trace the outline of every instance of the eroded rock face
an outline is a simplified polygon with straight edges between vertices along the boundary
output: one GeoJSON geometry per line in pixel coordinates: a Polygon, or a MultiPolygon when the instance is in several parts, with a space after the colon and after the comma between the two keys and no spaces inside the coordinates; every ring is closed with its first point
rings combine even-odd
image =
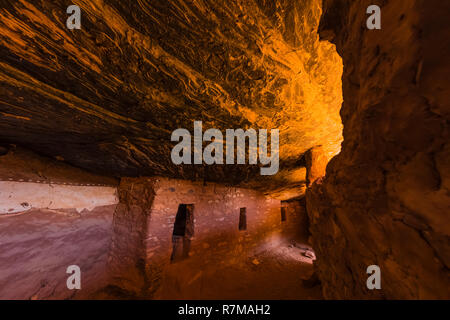
{"type": "MultiPolygon", "coordinates": [[[[171,131],[184,126],[192,132],[193,120],[203,120],[204,129],[251,128],[280,129],[281,173],[271,182],[280,186],[292,185],[300,188],[306,177],[298,175],[299,159],[304,152],[317,145],[323,145],[330,157],[339,152],[342,127],[338,112],[342,101],[341,83],[342,63],[332,44],[319,41],[317,29],[321,12],[321,1],[262,0],[248,1],[118,1],[114,0],[74,1],[82,10],[82,30],[67,30],[67,1],[2,1],[0,11],[0,141],[20,144],[46,155],[61,157],[71,164],[94,171],[119,176],[139,176],[156,175],[237,183],[250,180],[255,173],[259,176],[259,169],[246,166],[174,166],[170,159],[171,131]]],[[[257,182],[256,186],[266,186],[267,182],[257,182]]]]}
{"type": "Polygon", "coordinates": [[[382,2],[382,30],[370,31],[365,28],[366,9],[373,1],[350,1],[326,0],[320,31],[322,36],[336,44],[345,65],[343,79],[344,104],[341,113],[344,125],[344,140],[341,153],[329,163],[324,183],[316,183],[307,193],[307,203],[314,248],[318,256],[317,267],[326,298],[449,298],[450,228],[448,217],[450,206],[450,152],[448,124],[450,111],[448,103],[450,92],[447,79],[450,69],[450,61],[442,58],[450,55],[448,16],[450,3],[441,1],[407,1],[387,0],[382,2]],[[374,264],[381,267],[382,290],[366,290],[366,267],[374,264]]]}
{"type": "Polygon", "coordinates": [[[318,179],[323,177],[326,173],[326,168],[329,161],[327,155],[322,147],[318,146],[313,148],[309,150],[305,153],[306,171],[306,180],[308,187],[312,184],[318,179]]]}

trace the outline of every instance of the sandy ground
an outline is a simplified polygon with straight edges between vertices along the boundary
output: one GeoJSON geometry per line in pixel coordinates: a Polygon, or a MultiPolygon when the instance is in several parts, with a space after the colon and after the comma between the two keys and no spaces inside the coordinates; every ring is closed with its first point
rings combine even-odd
{"type": "Polygon", "coordinates": [[[186,260],[169,266],[164,273],[161,286],[155,294],[154,299],[318,299],[322,298],[320,286],[309,288],[303,284],[303,280],[309,279],[313,272],[312,260],[304,256],[298,244],[281,243],[271,247],[262,248],[256,253],[241,260],[222,261],[214,264],[199,266],[197,261],[186,260]]]}

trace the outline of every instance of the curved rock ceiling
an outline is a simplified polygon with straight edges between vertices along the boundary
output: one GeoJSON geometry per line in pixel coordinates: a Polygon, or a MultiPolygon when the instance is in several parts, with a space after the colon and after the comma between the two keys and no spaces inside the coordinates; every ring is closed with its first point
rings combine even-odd
{"type": "Polygon", "coordinates": [[[320,42],[317,32],[321,11],[321,0],[250,0],[240,1],[168,0],[106,1],[99,0],[71,1],[82,9],[82,30],[67,30],[67,1],[7,1],[3,0],[0,9],[0,142],[19,144],[42,154],[63,159],[70,164],[93,171],[115,176],[160,175],[193,179],[219,180],[223,182],[263,184],[258,170],[249,166],[174,166],[169,158],[173,144],[170,140],[171,131],[183,127],[192,130],[194,120],[203,120],[203,130],[213,127],[223,131],[229,128],[263,128],[280,130],[280,173],[270,178],[273,186],[301,185],[304,181],[302,155],[314,146],[322,145],[330,157],[339,152],[342,138],[342,126],[339,114],[342,101],[342,63],[333,44],[320,42]]]}

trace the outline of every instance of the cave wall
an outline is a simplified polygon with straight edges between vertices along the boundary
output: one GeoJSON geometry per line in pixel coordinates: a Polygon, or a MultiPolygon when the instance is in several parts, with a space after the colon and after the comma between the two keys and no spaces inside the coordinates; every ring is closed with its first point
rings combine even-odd
{"type": "Polygon", "coordinates": [[[324,176],[326,172],[326,168],[328,163],[330,159],[326,154],[321,146],[317,146],[312,148],[305,153],[306,175],[306,182],[309,187],[312,184],[318,179],[324,176]]]}
{"type": "Polygon", "coordinates": [[[171,256],[174,249],[172,237],[175,219],[179,204],[194,204],[194,233],[190,240],[190,250],[185,260],[189,260],[190,270],[201,270],[203,265],[210,263],[222,263],[238,260],[243,257],[247,257],[249,252],[267,244],[286,239],[294,239],[298,232],[299,224],[305,219],[306,213],[294,203],[287,205],[286,221],[281,222],[281,202],[267,197],[263,194],[254,190],[224,186],[219,184],[187,181],[159,177],[155,178],[123,178],[119,188],[120,203],[117,207],[114,219],[114,239],[110,256],[111,267],[114,271],[115,285],[121,290],[136,296],[153,296],[160,286],[166,270],[171,264],[171,256]],[[246,230],[239,230],[240,209],[246,207],[246,230]],[[147,203],[135,203],[136,199],[147,199],[147,203]]]}
{"type": "Polygon", "coordinates": [[[41,209],[33,209],[21,215],[9,216],[0,216],[0,299],[30,299],[34,300],[49,299],[84,299],[88,298],[107,283],[108,279],[106,274],[108,253],[112,234],[112,219],[115,205],[94,208],[92,211],[84,210],[79,213],[75,211],[61,211],[41,209]],[[81,272],[81,290],[69,290],[65,284],[70,275],[65,272],[70,265],[79,265],[81,272]]]}
{"type": "Polygon", "coordinates": [[[344,140],[341,153],[328,164],[326,177],[307,191],[307,205],[311,226],[313,245],[318,257],[316,267],[326,298],[392,298],[397,299],[450,298],[449,268],[450,264],[450,227],[448,220],[450,205],[450,150],[448,126],[450,109],[448,104],[450,92],[447,79],[450,69],[448,57],[450,53],[448,15],[450,5],[449,1],[399,1],[395,0],[373,1],[358,0],[354,1],[325,0],[320,32],[322,39],[334,42],[344,62],[343,85],[344,101],[341,112],[344,129],[344,140]],[[366,8],[372,4],[379,4],[382,12],[382,29],[373,31],[366,28],[366,8]],[[382,289],[369,291],[366,287],[366,267],[374,264],[381,268],[382,289]]]}
{"type": "Polygon", "coordinates": [[[194,234],[189,255],[193,257],[201,257],[204,263],[216,257],[220,258],[229,254],[242,254],[241,248],[250,242],[263,239],[276,232],[280,232],[282,226],[281,219],[280,200],[268,199],[262,194],[252,190],[221,186],[217,184],[209,184],[205,185],[201,182],[190,182],[179,180],[172,180],[160,178],[156,187],[156,197],[151,212],[151,220],[148,228],[147,241],[147,257],[153,261],[160,260],[166,264],[172,250],[172,232],[179,203],[180,204],[194,204],[194,234]],[[246,207],[246,219],[247,231],[239,231],[239,215],[242,207],[246,207]]]}
{"type": "Polygon", "coordinates": [[[117,203],[116,188],[114,187],[76,185],[65,185],[28,182],[0,181],[0,215],[17,213],[34,208],[59,209],[69,209],[73,208],[79,211],[86,209],[91,210],[99,206],[112,205],[117,203]]]}
{"type": "Polygon", "coordinates": [[[8,144],[0,154],[0,215],[17,213],[32,209],[76,209],[80,212],[84,209],[91,210],[98,206],[103,206],[117,204],[116,187],[118,183],[116,179],[95,174],[69,165],[63,161],[40,156],[28,150],[8,144]]]}
{"type": "Polygon", "coordinates": [[[282,205],[285,209],[286,215],[286,223],[282,223],[282,233],[284,237],[302,242],[307,243],[310,235],[309,230],[309,221],[306,209],[306,205],[305,198],[301,198],[303,199],[297,200],[282,201],[282,205]]]}
{"type": "Polygon", "coordinates": [[[118,292],[126,298],[132,298],[135,296],[143,296],[147,295],[149,284],[146,269],[146,252],[145,241],[147,233],[147,227],[150,216],[150,212],[155,196],[154,184],[155,182],[153,178],[122,178],[118,188],[119,203],[116,207],[113,219],[113,236],[108,258],[108,273],[111,279],[111,283],[108,288],[105,288],[106,293],[114,292],[118,292]]]}

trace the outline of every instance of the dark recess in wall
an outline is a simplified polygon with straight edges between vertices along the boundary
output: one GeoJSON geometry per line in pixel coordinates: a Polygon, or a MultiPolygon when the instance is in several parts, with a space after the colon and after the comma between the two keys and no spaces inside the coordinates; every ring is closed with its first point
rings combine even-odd
{"type": "Polygon", "coordinates": [[[240,208],[239,225],[239,230],[244,231],[242,230],[247,230],[246,212],[246,208],[240,208]]]}

